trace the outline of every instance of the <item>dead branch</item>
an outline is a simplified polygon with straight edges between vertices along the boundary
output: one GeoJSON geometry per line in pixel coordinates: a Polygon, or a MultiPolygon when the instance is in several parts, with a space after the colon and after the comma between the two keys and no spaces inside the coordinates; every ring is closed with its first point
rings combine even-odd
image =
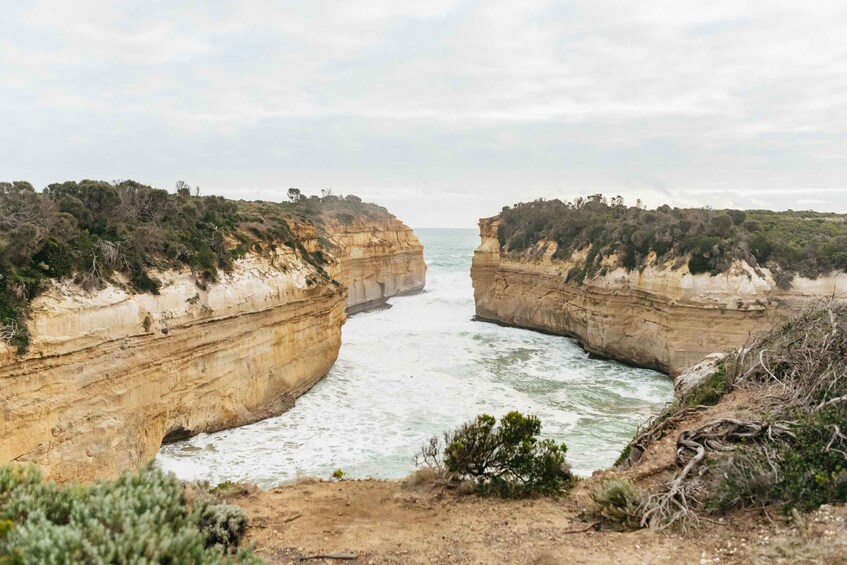
{"type": "Polygon", "coordinates": [[[697,521],[696,508],[699,504],[699,495],[702,489],[700,478],[706,471],[706,467],[701,467],[709,450],[716,451],[728,451],[736,448],[730,443],[763,439],[774,442],[796,437],[787,424],[770,424],[766,422],[742,421],[729,418],[724,418],[709,423],[695,430],[686,430],[680,433],[677,441],[676,460],[682,469],[667,486],[664,491],[648,497],[645,507],[647,508],[642,517],[641,525],[661,530],[667,529],[675,524],[681,524],[684,530],[697,521]]]}
{"type": "Polygon", "coordinates": [[[287,523],[292,522],[302,516],[302,513],[297,513],[292,516],[286,518],[282,520],[283,523],[287,523]]]}
{"type": "Polygon", "coordinates": [[[340,560],[353,560],[358,559],[359,555],[357,553],[347,552],[334,552],[332,553],[322,554],[318,554],[306,556],[302,556],[298,559],[302,561],[311,560],[321,559],[340,560]]]}
{"type": "Polygon", "coordinates": [[[17,335],[18,330],[16,322],[12,320],[7,323],[0,326],[0,341],[8,343],[17,335]]]}
{"type": "Polygon", "coordinates": [[[847,451],[833,447],[834,443],[840,446],[844,445],[843,443],[847,438],[841,431],[840,427],[837,425],[830,425],[834,433],[824,450],[824,453],[835,452],[840,454],[847,460],[847,451]]]}
{"type": "Polygon", "coordinates": [[[663,438],[672,429],[679,423],[690,416],[708,408],[704,406],[697,406],[680,410],[668,417],[661,419],[664,413],[650,420],[641,428],[636,433],[636,435],[630,443],[630,456],[626,462],[633,463],[647,448],[651,444],[663,438]]]}
{"type": "Polygon", "coordinates": [[[584,533],[593,528],[596,528],[599,524],[599,522],[592,522],[583,528],[568,530],[559,533],[563,535],[570,534],[584,533]]]}

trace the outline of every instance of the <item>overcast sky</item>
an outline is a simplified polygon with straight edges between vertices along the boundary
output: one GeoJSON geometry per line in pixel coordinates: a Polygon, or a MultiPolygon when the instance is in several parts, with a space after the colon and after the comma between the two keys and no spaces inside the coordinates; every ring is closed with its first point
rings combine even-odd
{"type": "Polygon", "coordinates": [[[474,227],[476,220],[517,201],[605,192],[657,204],[811,209],[847,212],[847,1],[706,1],[424,1],[192,2],[4,1],[0,11],[0,180],[28,180],[38,187],[66,179],[133,179],[170,190],[179,178],[200,187],[203,193],[250,199],[282,200],[289,186],[315,193],[326,187],[383,204],[412,226],[474,227]]]}

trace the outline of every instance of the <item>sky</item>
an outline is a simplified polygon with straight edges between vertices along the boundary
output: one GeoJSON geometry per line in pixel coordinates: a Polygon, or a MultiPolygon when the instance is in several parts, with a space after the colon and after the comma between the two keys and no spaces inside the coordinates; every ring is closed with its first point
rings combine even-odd
{"type": "Polygon", "coordinates": [[[311,194],[327,188],[382,204],[413,227],[474,227],[478,218],[496,214],[503,206],[540,197],[565,199],[600,192],[659,205],[847,211],[847,2],[837,1],[535,1],[267,1],[0,1],[0,180],[28,180],[38,188],[67,179],[132,179],[169,190],[181,179],[207,193],[245,199],[284,200],[289,186],[311,194]]]}

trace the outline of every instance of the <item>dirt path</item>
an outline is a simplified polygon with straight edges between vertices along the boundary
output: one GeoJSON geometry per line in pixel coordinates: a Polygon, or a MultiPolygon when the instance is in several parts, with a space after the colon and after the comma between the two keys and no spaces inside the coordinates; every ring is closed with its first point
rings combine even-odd
{"type": "Polygon", "coordinates": [[[460,563],[487,564],[522,563],[545,565],[559,564],[666,563],[670,564],[767,563],[847,563],[847,507],[825,508],[809,517],[803,529],[770,524],[763,515],[746,513],[709,526],[690,536],[666,535],[646,530],[624,533],[585,529],[589,524],[578,517],[586,505],[592,479],[582,484],[567,498],[507,501],[405,488],[400,482],[377,481],[305,482],[272,490],[240,494],[230,499],[244,508],[250,517],[248,540],[256,545],[259,555],[271,563],[399,564],[460,563]],[[336,559],[315,557],[332,554],[336,559]]]}

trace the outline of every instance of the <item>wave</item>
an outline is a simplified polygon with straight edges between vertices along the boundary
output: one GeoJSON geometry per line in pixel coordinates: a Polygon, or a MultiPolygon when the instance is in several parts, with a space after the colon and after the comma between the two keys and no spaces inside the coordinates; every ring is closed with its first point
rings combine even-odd
{"type": "Polygon", "coordinates": [[[472,232],[453,233],[449,230],[421,230],[429,264],[427,293],[391,299],[393,308],[351,316],[343,330],[343,344],[338,361],[328,375],[285,414],[243,427],[195,437],[162,447],[157,464],[185,479],[249,481],[268,487],[305,476],[326,477],[339,467],[351,478],[401,478],[413,469],[412,457],[425,440],[484,412],[498,416],[515,409],[540,416],[544,425],[543,434],[569,444],[568,457],[576,471],[584,474],[611,464],[638,424],[672,397],[672,383],[662,374],[590,358],[570,339],[472,321],[474,310],[469,268],[476,237],[472,232]]]}

